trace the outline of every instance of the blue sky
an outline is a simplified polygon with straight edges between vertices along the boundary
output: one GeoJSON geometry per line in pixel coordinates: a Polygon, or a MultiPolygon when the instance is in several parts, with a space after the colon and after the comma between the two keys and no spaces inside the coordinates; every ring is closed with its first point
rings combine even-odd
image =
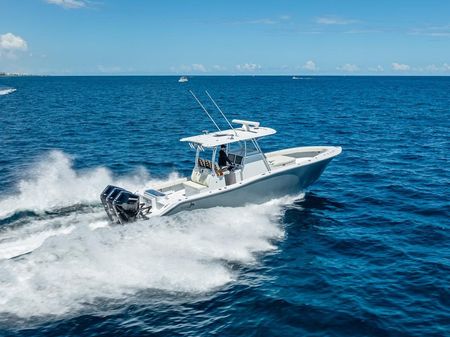
{"type": "Polygon", "coordinates": [[[255,1],[215,0],[166,1],[133,0],[0,0],[0,71],[66,75],[129,74],[200,74],[204,75],[223,74],[297,74],[450,75],[450,0],[389,0],[302,0],[255,1]]]}

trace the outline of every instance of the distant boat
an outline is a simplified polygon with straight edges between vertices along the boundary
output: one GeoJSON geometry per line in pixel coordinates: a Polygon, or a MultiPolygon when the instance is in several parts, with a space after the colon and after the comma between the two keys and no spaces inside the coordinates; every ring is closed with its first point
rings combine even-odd
{"type": "Polygon", "coordinates": [[[292,79],[295,80],[309,80],[312,78],[310,77],[303,77],[293,76],[292,79]]]}
{"type": "Polygon", "coordinates": [[[179,83],[183,83],[188,82],[188,78],[185,76],[181,76],[178,81],[179,83]]]}
{"type": "Polygon", "coordinates": [[[17,90],[14,88],[10,88],[0,87],[0,95],[6,95],[14,92],[17,90]]]}

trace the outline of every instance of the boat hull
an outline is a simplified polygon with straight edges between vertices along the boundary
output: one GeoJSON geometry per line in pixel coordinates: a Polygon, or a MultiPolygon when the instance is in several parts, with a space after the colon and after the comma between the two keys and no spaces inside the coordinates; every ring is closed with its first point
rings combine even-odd
{"type": "Polygon", "coordinates": [[[248,203],[263,203],[272,199],[283,196],[299,194],[312,184],[317,181],[326,167],[333,158],[332,157],[306,165],[298,166],[291,169],[279,172],[267,174],[253,181],[242,183],[237,183],[226,188],[195,198],[189,198],[180,202],[169,209],[165,210],[161,215],[171,215],[182,211],[189,210],[209,208],[220,206],[225,207],[238,207],[243,206],[248,203]]]}

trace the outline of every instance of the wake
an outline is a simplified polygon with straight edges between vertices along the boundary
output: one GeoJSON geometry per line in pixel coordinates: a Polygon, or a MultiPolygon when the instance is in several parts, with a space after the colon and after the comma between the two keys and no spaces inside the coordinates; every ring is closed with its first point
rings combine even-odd
{"type": "MultiPolygon", "coordinates": [[[[144,169],[131,176],[116,178],[105,167],[77,172],[72,166],[72,159],[62,152],[54,151],[36,165],[18,185],[16,192],[0,201],[0,219],[12,219],[11,216],[25,210],[31,210],[35,215],[15,219],[0,228],[0,312],[25,317],[49,315],[64,315],[94,304],[99,299],[125,299],[142,290],[150,289],[194,294],[212,290],[238,279],[239,274],[229,266],[235,263],[246,265],[256,263],[256,254],[276,249],[275,243],[285,236],[279,220],[284,205],[295,198],[284,198],[270,201],[262,205],[249,205],[238,208],[217,208],[184,212],[169,217],[158,217],[124,226],[110,226],[99,200],[99,194],[107,184],[119,184],[130,190],[140,189],[143,185],[149,187],[156,182],[144,169]]],[[[178,175],[171,175],[168,180],[177,179],[178,175]]]]}
{"type": "Polygon", "coordinates": [[[0,96],[5,95],[11,94],[12,93],[16,91],[16,89],[14,88],[9,88],[3,89],[5,88],[0,88],[0,96]]]}

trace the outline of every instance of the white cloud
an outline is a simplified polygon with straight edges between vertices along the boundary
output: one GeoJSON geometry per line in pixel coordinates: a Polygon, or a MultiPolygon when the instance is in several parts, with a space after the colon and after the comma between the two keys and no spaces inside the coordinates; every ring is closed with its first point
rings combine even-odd
{"type": "Polygon", "coordinates": [[[392,69],[395,71],[408,71],[412,68],[409,65],[405,64],[398,63],[394,62],[393,64],[392,62],[392,69]]]}
{"type": "Polygon", "coordinates": [[[87,7],[87,1],[85,0],[45,0],[47,3],[56,5],[60,6],[64,8],[72,9],[76,9],[80,8],[87,7]]]}
{"type": "Polygon", "coordinates": [[[315,20],[316,23],[324,25],[347,25],[356,23],[360,22],[357,20],[349,19],[345,19],[340,17],[334,16],[325,16],[323,17],[317,17],[315,20]]]}
{"type": "Polygon", "coordinates": [[[27,42],[21,37],[15,35],[11,33],[8,33],[0,35],[0,57],[5,56],[5,57],[15,59],[17,51],[26,51],[28,48],[27,42]]]}
{"type": "Polygon", "coordinates": [[[262,68],[260,65],[252,63],[247,63],[243,64],[240,64],[236,65],[236,69],[241,72],[254,72],[261,69],[262,68]]]}
{"type": "Polygon", "coordinates": [[[359,71],[359,67],[357,65],[353,64],[345,64],[343,65],[336,68],[336,69],[340,71],[347,72],[351,73],[359,71]]]}
{"type": "Polygon", "coordinates": [[[192,67],[193,71],[202,72],[207,72],[206,67],[202,64],[192,64],[192,67]]]}
{"type": "Polygon", "coordinates": [[[437,37],[450,37],[450,25],[444,25],[442,26],[431,26],[419,28],[412,29],[411,33],[409,34],[415,35],[419,35],[437,37]]]}
{"type": "Polygon", "coordinates": [[[304,69],[311,71],[316,71],[317,69],[317,67],[314,61],[310,60],[306,62],[302,67],[304,69]]]}
{"type": "Polygon", "coordinates": [[[375,66],[377,67],[369,67],[368,70],[372,72],[383,72],[384,70],[384,68],[380,65],[375,66]]]}
{"type": "Polygon", "coordinates": [[[439,73],[446,72],[450,71],[450,65],[446,63],[445,62],[442,66],[434,64],[431,64],[426,66],[422,68],[423,67],[414,68],[413,70],[421,72],[432,73],[439,73]]]}
{"type": "Polygon", "coordinates": [[[5,33],[7,34],[0,35],[0,49],[12,51],[17,50],[26,51],[28,47],[26,42],[22,37],[14,35],[15,34],[9,33],[5,33]]]}
{"type": "Polygon", "coordinates": [[[440,67],[439,67],[434,64],[430,64],[432,65],[427,65],[425,68],[426,71],[431,72],[437,72],[441,71],[440,67]]]}

